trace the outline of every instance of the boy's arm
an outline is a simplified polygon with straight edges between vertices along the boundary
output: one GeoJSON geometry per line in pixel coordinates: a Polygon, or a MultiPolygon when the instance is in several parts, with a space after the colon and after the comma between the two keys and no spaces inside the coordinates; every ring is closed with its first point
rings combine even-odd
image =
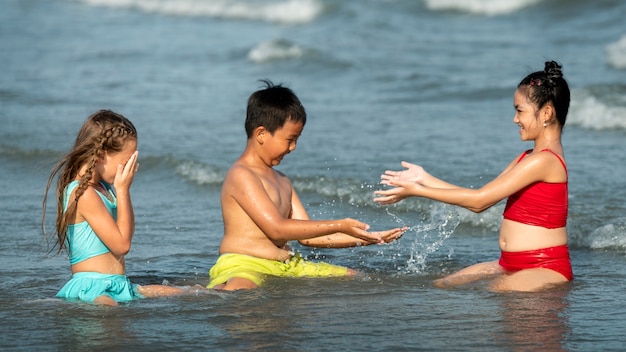
{"type": "MultiPolygon", "coordinates": [[[[345,248],[359,246],[364,246],[374,244],[374,243],[361,240],[342,233],[335,233],[329,235],[316,237],[311,239],[301,240],[297,241],[302,245],[310,247],[327,248],[345,248]]],[[[403,235],[407,228],[393,228],[395,229],[373,232],[369,232],[373,234],[380,235],[384,243],[389,243],[398,239],[403,235]]]]}
{"type": "MultiPolygon", "coordinates": [[[[336,232],[331,234],[297,241],[302,245],[310,247],[333,248],[345,248],[373,244],[372,242],[368,242],[348,235],[340,232],[336,232]]],[[[310,219],[295,190],[292,190],[292,219],[305,220],[310,220],[310,219]]],[[[384,242],[388,243],[401,237],[406,228],[398,228],[390,230],[377,232],[372,232],[381,236],[384,242]]]]}
{"type": "MultiPolygon", "coordinates": [[[[279,241],[302,240],[334,233],[339,229],[354,238],[358,238],[368,242],[379,243],[383,241],[380,235],[367,232],[368,225],[359,221],[349,218],[337,220],[314,220],[290,218],[282,215],[276,203],[271,199],[260,178],[249,168],[242,166],[234,166],[227,176],[222,189],[228,196],[233,198],[243,210],[268,238],[279,241]]],[[[269,190],[278,192],[280,190],[269,190]]]]}

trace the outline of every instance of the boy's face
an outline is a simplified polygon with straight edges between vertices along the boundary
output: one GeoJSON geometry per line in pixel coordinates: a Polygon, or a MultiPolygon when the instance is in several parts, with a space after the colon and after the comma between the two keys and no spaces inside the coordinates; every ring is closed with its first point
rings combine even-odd
{"type": "Polygon", "coordinates": [[[297,140],[301,134],[304,127],[303,123],[299,122],[295,122],[288,120],[280,129],[276,130],[274,134],[270,136],[267,142],[267,148],[270,158],[271,165],[274,166],[279,165],[285,155],[296,149],[297,140]]]}

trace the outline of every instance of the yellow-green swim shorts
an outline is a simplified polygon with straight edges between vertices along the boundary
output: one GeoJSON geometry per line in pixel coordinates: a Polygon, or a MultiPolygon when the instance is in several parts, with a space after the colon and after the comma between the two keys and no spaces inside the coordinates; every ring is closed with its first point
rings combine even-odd
{"type": "Polygon", "coordinates": [[[259,258],[242,254],[228,253],[220,255],[215,265],[209,270],[210,281],[206,288],[212,288],[217,285],[225,283],[229,280],[234,277],[247,279],[253,282],[258,286],[262,284],[265,275],[281,277],[326,277],[347,276],[348,268],[334,265],[322,262],[313,262],[304,260],[299,254],[292,257],[284,262],[259,258]]]}

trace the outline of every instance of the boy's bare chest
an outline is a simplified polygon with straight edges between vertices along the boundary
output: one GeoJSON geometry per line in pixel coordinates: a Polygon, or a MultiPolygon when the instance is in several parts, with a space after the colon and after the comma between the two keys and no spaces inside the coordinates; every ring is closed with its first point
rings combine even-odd
{"type": "Polygon", "coordinates": [[[266,178],[263,182],[266,192],[272,201],[283,215],[286,216],[290,213],[291,209],[291,204],[292,190],[290,182],[283,177],[273,177],[271,178],[266,178]]]}

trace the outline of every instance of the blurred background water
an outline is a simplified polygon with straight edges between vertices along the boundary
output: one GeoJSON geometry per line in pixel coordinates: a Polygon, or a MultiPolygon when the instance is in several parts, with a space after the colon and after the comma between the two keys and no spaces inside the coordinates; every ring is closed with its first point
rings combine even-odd
{"type": "MultiPolygon", "coordinates": [[[[2,0],[0,19],[0,255],[0,349],[8,351],[159,350],[287,351],[382,350],[579,351],[622,350],[625,343],[626,228],[624,176],[626,172],[626,3],[618,0],[422,0],[265,0],[2,0]],[[320,280],[273,280],[254,292],[200,293],[191,296],[136,301],[114,309],[52,299],[71,274],[66,256],[47,253],[50,247],[41,235],[41,203],[48,174],[56,160],[70,148],[80,124],[94,111],[105,107],[129,116],[139,130],[140,170],[132,187],[137,229],[127,263],[128,276],[136,283],[207,284],[209,267],[215,262],[222,233],[219,194],[225,172],[245,147],[244,117],[247,97],[261,86],[259,79],[269,79],[294,89],[310,116],[297,148],[278,168],[289,176],[313,218],[356,217],[378,230],[404,224],[411,227],[401,240],[389,245],[335,250],[296,248],[308,258],[351,267],[363,273],[359,278],[320,280]],[[400,168],[401,159],[418,163],[437,176],[463,186],[479,187],[494,177],[529,144],[521,143],[513,120],[512,95],[519,80],[551,59],[560,61],[572,89],[572,103],[563,138],[570,179],[570,209],[568,225],[575,281],[562,289],[536,294],[494,294],[479,286],[455,290],[434,290],[430,281],[468,265],[498,258],[497,235],[503,204],[480,214],[422,199],[412,199],[386,209],[371,202],[383,170],[400,168]]],[[[52,231],[55,210],[49,207],[45,225],[52,231]]]]}

